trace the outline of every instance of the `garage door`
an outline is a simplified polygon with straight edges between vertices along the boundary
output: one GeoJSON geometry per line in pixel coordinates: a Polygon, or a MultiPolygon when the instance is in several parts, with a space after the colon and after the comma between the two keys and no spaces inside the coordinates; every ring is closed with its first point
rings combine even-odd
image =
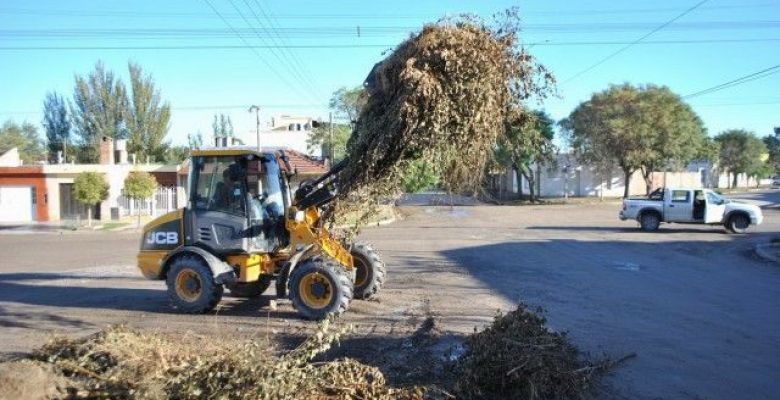
{"type": "Polygon", "coordinates": [[[18,186],[14,187],[4,186],[0,188],[0,222],[29,222],[33,221],[33,188],[28,186],[18,186]]]}

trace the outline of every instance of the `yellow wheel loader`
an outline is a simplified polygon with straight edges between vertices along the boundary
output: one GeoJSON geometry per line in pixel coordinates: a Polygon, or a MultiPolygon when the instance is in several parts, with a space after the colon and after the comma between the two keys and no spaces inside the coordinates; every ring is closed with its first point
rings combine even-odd
{"type": "Polygon", "coordinates": [[[313,181],[302,183],[292,196],[289,183],[292,173],[284,151],[264,152],[243,148],[220,148],[208,150],[194,150],[190,158],[186,207],[159,217],[144,226],[137,266],[146,278],[166,281],[168,294],[177,310],[188,313],[204,313],[214,308],[222,298],[224,287],[237,297],[253,297],[264,293],[275,280],[276,297],[288,297],[300,315],[308,319],[320,320],[329,314],[340,314],[348,308],[352,299],[368,299],[378,295],[386,275],[385,265],[377,251],[367,244],[358,243],[347,245],[333,238],[324,225],[321,208],[336,197],[338,173],[343,169],[344,162],[336,165],[327,173],[313,181]]]}

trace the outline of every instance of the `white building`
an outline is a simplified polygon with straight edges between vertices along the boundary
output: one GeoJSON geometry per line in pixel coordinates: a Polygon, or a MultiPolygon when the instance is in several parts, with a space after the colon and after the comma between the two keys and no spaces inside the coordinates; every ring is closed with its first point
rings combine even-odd
{"type": "MultiPolygon", "coordinates": [[[[317,146],[310,148],[307,144],[308,139],[312,133],[314,121],[311,117],[300,117],[296,116],[280,115],[272,118],[269,126],[260,129],[260,145],[263,147],[270,147],[287,148],[314,158],[319,160],[322,156],[322,150],[321,146],[317,146]]],[[[256,142],[255,135],[247,135],[246,143],[250,144],[256,142]]]]}

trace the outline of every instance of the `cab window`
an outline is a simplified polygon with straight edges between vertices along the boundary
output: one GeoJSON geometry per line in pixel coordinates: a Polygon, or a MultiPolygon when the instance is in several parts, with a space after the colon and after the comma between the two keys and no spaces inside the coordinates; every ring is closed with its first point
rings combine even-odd
{"type": "Polygon", "coordinates": [[[671,202],[676,203],[688,203],[690,198],[690,191],[684,190],[673,190],[672,193],[671,198],[671,202]]]}
{"type": "Polygon", "coordinates": [[[707,192],[707,199],[708,203],[713,204],[719,205],[724,203],[724,199],[722,197],[715,193],[711,192],[707,192]]]}
{"type": "Polygon", "coordinates": [[[240,159],[227,157],[194,157],[192,176],[197,183],[197,187],[193,189],[193,207],[197,210],[225,212],[240,215],[245,215],[247,194],[245,176],[245,167],[240,159]]]}

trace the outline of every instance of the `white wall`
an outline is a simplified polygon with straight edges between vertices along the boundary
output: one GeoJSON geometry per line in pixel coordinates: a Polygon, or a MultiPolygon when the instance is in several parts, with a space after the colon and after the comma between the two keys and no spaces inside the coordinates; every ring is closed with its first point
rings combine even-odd
{"type": "Polygon", "coordinates": [[[80,173],[88,171],[102,173],[109,184],[109,194],[107,200],[101,202],[101,219],[110,219],[110,208],[119,206],[118,201],[124,185],[124,180],[131,171],[162,172],[177,172],[179,165],[141,164],[134,165],[128,164],[52,164],[43,166],[43,172],[46,176],[45,180],[48,197],[49,220],[55,221],[60,219],[59,188],[60,183],[73,183],[74,178],[80,173]]]}

